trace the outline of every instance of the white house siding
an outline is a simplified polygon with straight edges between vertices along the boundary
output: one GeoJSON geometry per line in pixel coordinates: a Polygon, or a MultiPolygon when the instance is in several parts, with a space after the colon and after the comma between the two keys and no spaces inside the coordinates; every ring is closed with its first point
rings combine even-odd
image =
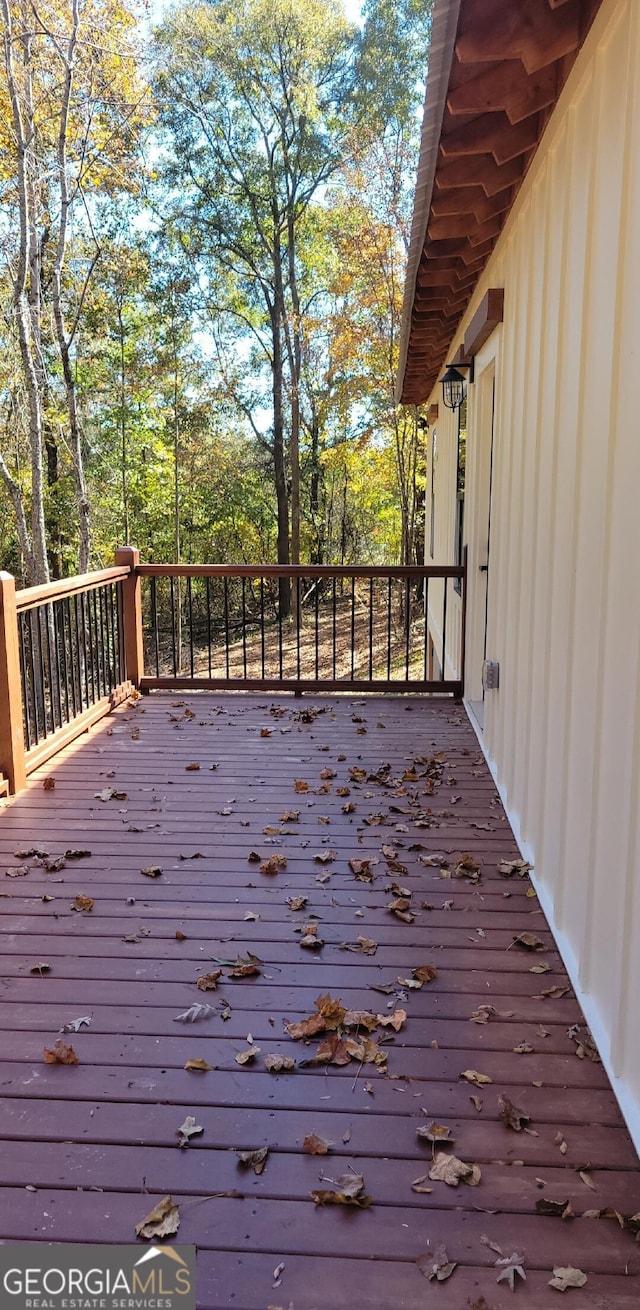
{"type": "MultiPolygon", "coordinates": [[[[640,4],[637,0],[605,0],[561,97],[522,190],[451,350],[455,349],[488,286],[505,287],[504,320],[476,358],[476,378],[493,359],[496,383],[487,656],[500,662],[500,689],[486,694],[483,743],[523,849],[533,862],[540,900],[549,915],[637,1144],[640,1140],[640,848],[638,817],[640,790],[640,4]]],[[[474,598],[483,546],[474,499],[479,484],[473,436],[478,421],[478,386],[470,388],[466,519],[470,556],[469,695],[477,699],[480,657],[474,598]]],[[[455,500],[455,422],[434,390],[440,409],[436,479],[436,561],[452,559],[455,500]]]]}

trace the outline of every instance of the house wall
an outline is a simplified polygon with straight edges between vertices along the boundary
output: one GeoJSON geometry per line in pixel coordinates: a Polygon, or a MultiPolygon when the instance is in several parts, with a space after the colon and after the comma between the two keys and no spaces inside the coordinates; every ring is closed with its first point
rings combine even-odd
{"type": "MultiPolygon", "coordinates": [[[[487,478],[487,403],[477,380],[495,369],[495,414],[487,623],[487,656],[500,662],[500,688],[485,695],[483,744],[524,852],[535,866],[534,879],[632,1131],[640,1145],[640,1025],[636,1011],[640,985],[640,501],[640,5],[637,0],[605,0],[551,119],[527,178],[452,348],[454,352],[487,287],[505,286],[505,317],[476,358],[476,384],[470,388],[466,519],[470,556],[468,696],[478,698],[484,600],[478,565],[486,548],[481,482],[487,478]]],[[[437,423],[436,560],[451,560],[455,500],[455,422],[446,412],[437,423]]]]}

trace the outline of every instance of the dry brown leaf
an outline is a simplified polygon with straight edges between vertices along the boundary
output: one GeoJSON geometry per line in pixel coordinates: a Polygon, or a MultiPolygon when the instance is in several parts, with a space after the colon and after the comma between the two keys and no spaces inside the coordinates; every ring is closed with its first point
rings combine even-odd
{"type": "Polygon", "coordinates": [[[568,1146],[566,1141],[562,1133],[558,1132],[555,1136],[553,1140],[555,1145],[559,1146],[560,1150],[563,1155],[567,1153],[568,1146]]]}
{"type": "Polygon", "coordinates": [[[314,1133],[306,1136],[303,1142],[303,1151],[311,1155],[328,1155],[331,1144],[314,1133]]]}
{"type": "Polygon", "coordinates": [[[438,977],[438,971],[436,967],[432,965],[423,965],[412,969],[412,976],[418,983],[422,984],[429,983],[438,977]]]}
{"type": "Polygon", "coordinates": [[[318,924],[312,923],[304,926],[301,930],[303,934],[299,944],[301,948],[312,950],[320,950],[324,945],[324,940],[318,936],[318,924]]]}
{"type": "Polygon", "coordinates": [[[474,1070],[470,1069],[462,1072],[459,1076],[463,1078],[468,1082],[478,1086],[492,1083],[493,1080],[489,1076],[474,1070]]]}
{"type": "Polygon", "coordinates": [[[349,866],[357,880],[365,882],[371,882],[375,876],[371,866],[376,862],[368,859],[359,859],[355,858],[348,861],[349,866]]]}
{"type": "Polygon", "coordinates": [[[536,974],[544,974],[552,971],[551,965],[546,962],[542,962],[537,964],[530,967],[529,972],[536,974]]]}
{"type": "Polygon", "coordinates": [[[242,1066],[246,1065],[254,1060],[260,1052],[260,1048],[254,1045],[252,1045],[240,1052],[235,1057],[235,1062],[242,1066]]]}
{"type": "Polygon", "coordinates": [[[295,1061],[293,1057],[283,1055],[275,1053],[265,1055],[264,1065],[268,1072],[276,1073],[293,1070],[295,1067],[295,1061]]]}
{"type": "Polygon", "coordinates": [[[390,1015],[385,1017],[380,1015],[376,1016],[379,1026],[384,1028],[391,1027],[396,1032],[400,1031],[407,1019],[407,1012],[403,1009],[397,1009],[390,1015]]]}
{"type": "Polygon", "coordinates": [[[524,1256],[518,1254],[514,1252],[511,1256],[500,1259],[495,1262],[495,1267],[501,1268],[501,1272],[498,1276],[497,1282],[504,1281],[508,1282],[511,1291],[515,1291],[516,1276],[520,1277],[523,1281],[526,1281],[526,1273],[524,1267],[524,1256]]]}
{"type": "Polygon", "coordinates": [[[210,1071],[214,1068],[207,1061],[202,1058],[191,1058],[185,1063],[184,1068],[187,1071],[197,1071],[201,1072],[210,1071]]]}
{"type": "Polygon", "coordinates": [[[335,1180],[336,1191],[328,1190],[319,1190],[309,1193],[317,1205],[324,1205],[329,1204],[334,1205],[351,1206],[359,1208],[368,1208],[372,1203],[372,1198],[364,1193],[364,1180],[361,1175],[353,1174],[345,1174],[335,1180]]]}
{"type": "Polygon", "coordinates": [[[534,1049],[531,1044],[525,1041],[523,1041],[513,1048],[514,1053],[523,1054],[527,1054],[534,1053],[534,1049]]]}
{"type": "Polygon", "coordinates": [[[543,951],[548,948],[543,941],[535,934],[528,932],[523,932],[513,936],[512,940],[514,945],[518,946],[522,949],[529,951],[543,951]]]}
{"type": "Polygon", "coordinates": [[[254,1150],[236,1150],[235,1152],[240,1166],[247,1169],[251,1168],[258,1177],[263,1172],[269,1155],[269,1147],[265,1147],[254,1150]]]}
{"type": "Polygon", "coordinates": [[[457,1265],[449,1260],[444,1244],[439,1243],[431,1253],[418,1257],[416,1263],[421,1272],[430,1280],[436,1279],[439,1283],[445,1281],[452,1275],[457,1265]]]}
{"type": "Polygon", "coordinates": [[[355,943],[341,943],[340,949],[347,950],[354,952],[359,952],[371,956],[377,952],[378,943],[372,939],[369,939],[359,934],[355,943]]]}
{"type": "Polygon", "coordinates": [[[475,1164],[468,1164],[454,1156],[440,1150],[435,1155],[429,1177],[432,1181],[442,1181],[450,1186],[457,1187],[461,1181],[473,1186],[478,1185],[481,1180],[481,1171],[479,1166],[475,1164]]]}
{"type": "Polygon", "coordinates": [[[285,1028],[293,1040],[300,1040],[312,1037],[324,1031],[326,1027],[324,1020],[320,1014],[316,1014],[311,1016],[307,1019],[297,1023],[285,1024],[285,1028]]]}
{"type": "Polygon", "coordinates": [[[191,1137],[202,1134],[205,1129],[201,1126],[197,1125],[195,1118],[188,1115],[183,1123],[177,1131],[179,1135],[178,1146],[181,1148],[188,1147],[190,1142],[191,1137]]]}
{"type": "Polygon", "coordinates": [[[221,968],[197,978],[197,988],[203,991],[216,989],[219,980],[223,972],[221,968]]]}
{"type": "Polygon", "coordinates": [[[199,762],[194,761],[185,766],[185,771],[199,771],[201,767],[199,762]]]}
{"type": "Polygon", "coordinates": [[[465,878],[474,883],[479,882],[481,877],[480,866],[477,860],[468,853],[464,853],[460,858],[456,864],[454,870],[455,876],[459,878],[465,878]]]}
{"type": "Polygon", "coordinates": [[[427,1140],[432,1143],[453,1143],[455,1139],[452,1134],[452,1130],[449,1126],[433,1122],[431,1124],[421,1126],[416,1129],[416,1135],[423,1140],[427,1140]]]}
{"type": "Polygon", "coordinates": [[[300,811],[298,810],[288,809],[283,812],[280,817],[280,821],[284,823],[289,822],[297,822],[300,817],[300,811]]]}
{"type": "Polygon", "coordinates": [[[287,868],[287,857],[282,854],[274,854],[266,861],[260,864],[260,873],[272,876],[278,874],[279,870],[287,868]]]}
{"type": "Polygon", "coordinates": [[[424,1185],[429,1176],[426,1174],[414,1179],[411,1185],[411,1189],[418,1194],[433,1194],[433,1188],[424,1185]]]}
{"type": "Polygon", "coordinates": [[[572,1205],[569,1200],[563,1201],[558,1201],[548,1198],[542,1197],[537,1200],[535,1205],[536,1213],[548,1216],[559,1217],[563,1219],[567,1219],[575,1217],[572,1205]]]}
{"type": "Polygon", "coordinates": [[[141,1222],[136,1225],[135,1231],[138,1236],[149,1240],[162,1238],[174,1235],[178,1230],[180,1223],[180,1219],[178,1206],[174,1204],[171,1196],[167,1194],[141,1222]]]}
{"type": "Polygon", "coordinates": [[[499,1118],[504,1125],[518,1132],[522,1131],[523,1125],[530,1123],[530,1116],[511,1102],[507,1096],[500,1094],[498,1101],[500,1108],[499,1118]]]}
{"type": "Polygon", "coordinates": [[[338,1028],[343,1021],[347,1012],[340,999],[331,997],[328,993],[317,997],[314,1003],[318,1012],[323,1018],[326,1030],[334,1030],[338,1028]]]}
{"type": "Polygon", "coordinates": [[[248,853],[247,860],[250,863],[260,863],[262,859],[262,855],[258,852],[253,850],[248,853]]]}
{"type": "Polygon", "coordinates": [[[140,871],[142,875],[154,879],[162,875],[162,868],[156,865],[152,865],[141,869],[140,871]]]}
{"type": "Polygon", "coordinates": [[[497,867],[500,874],[505,877],[511,877],[516,872],[522,877],[534,867],[529,863],[522,859],[518,859],[508,860],[504,859],[499,862],[497,867]]]}
{"type": "Polygon", "coordinates": [[[47,962],[38,962],[30,967],[30,973],[39,975],[43,975],[51,972],[51,965],[47,962]]]}
{"type": "Polygon", "coordinates": [[[287,904],[291,910],[296,911],[302,910],[307,904],[308,897],[304,896],[293,896],[287,898],[287,904]]]}
{"type": "Polygon", "coordinates": [[[79,1061],[76,1053],[73,1047],[58,1039],[55,1043],[53,1049],[45,1047],[44,1052],[44,1062],[50,1064],[78,1065],[79,1061]]]}
{"type": "Polygon", "coordinates": [[[55,789],[55,777],[50,776],[43,779],[43,790],[50,791],[55,789]]]}
{"type": "Polygon", "coordinates": [[[553,1273],[553,1278],[549,1281],[549,1285],[557,1290],[563,1292],[570,1288],[583,1287],[587,1281],[587,1275],[582,1271],[571,1266],[561,1267],[554,1266],[553,1273]]]}
{"type": "Polygon", "coordinates": [[[260,737],[264,738],[271,736],[271,729],[265,727],[260,730],[260,737]]]}
{"type": "Polygon", "coordinates": [[[5,870],[5,876],[12,878],[21,877],[26,876],[29,872],[29,868],[26,864],[5,870]]]}
{"type": "Polygon", "coordinates": [[[481,1004],[472,1014],[470,1018],[473,1022],[480,1024],[484,1024],[488,1022],[491,1017],[502,1018],[510,1018],[514,1016],[514,1011],[500,1011],[490,1004],[481,1004]]]}
{"type": "Polygon", "coordinates": [[[331,863],[336,859],[337,853],[334,849],[317,853],[313,856],[314,861],[322,864],[331,863]]]}
{"type": "Polygon", "coordinates": [[[73,910],[79,912],[90,912],[93,908],[95,903],[93,898],[82,895],[76,895],[70,907],[73,910]]]}
{"type": "Polygon", "coordinates": [[[300,779],[294,779],[294,789],[296,793],[305,793],[309,791],[309,786],[308,782],[300,779]]]}
{"type": "Polygon", "coordinates": [[[247,952],[247,957],[238,956],[228,974],[229,978],[241,978],[258,975],[261,973],[262,960],[251,952],[247,952]]]}

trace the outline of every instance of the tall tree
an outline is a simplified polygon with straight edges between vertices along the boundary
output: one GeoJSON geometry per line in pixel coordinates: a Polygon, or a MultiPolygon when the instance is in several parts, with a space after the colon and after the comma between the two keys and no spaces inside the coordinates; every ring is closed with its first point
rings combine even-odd
{"type": "Polygon", "coordinates": [[[280,564],[299,559],[299,457],[302,306],[299,291],[299,240],[310,206],[340,164],[351,127],[354,33],[336,0],[215,0],[176,11],[156,35],[159,55],[156,84],[163,120],[173,136],[173,159],[167,174],[175,188],[182,229],[194,254],[224,270],[228,295],[215,308],[244,327],[247,342],[258,348],[270,375],[271,443],[278,522],[277,556],[280,564]],[[289,490],[292,510],[290,539],[289,490]]]}
{"type": "Polygon", "coordinates": [[[50,481],[57,480],[60,444],[68,453],[75,490],[79,570],[87,569],[90,555],[90,511],[76,381],[74,347],[87,289],[100,255],[97,218],[100,197],[130,190],[134,184],[137,135],[149,109],[136,70],[135,18],[122,0],[41,0],[0,0],[2,31],[2,64],[0,68],[0,105],[6,125],[0,136],[5,279],[10,291],[11,317],[19,361],[11,407],[14,427],[24,427],[30,455],[29,487],[21,486],[0,446],[0,473],[12,501],[27,576],[35,582],[49,577],[45,512],[44,449],[50,481]],[[78,265],[71,267],[69,253],[73,219],[87,236],[78,265]]]}

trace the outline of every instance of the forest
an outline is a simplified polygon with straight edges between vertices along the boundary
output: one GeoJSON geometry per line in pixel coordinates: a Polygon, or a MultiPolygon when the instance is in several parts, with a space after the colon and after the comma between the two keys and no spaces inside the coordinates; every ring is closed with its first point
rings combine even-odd
{"type": "Polygon", "coordinates": [[[161,11],[127,0],[0,0],[3,51],[0,63],[0,563],[22,587],[110,565],[117,545],[133,543],[147,562],[366,564],[423,562],[425,426],[416,411],[395,407],[393,390],[430,21],[429,0],[364,0],[358,21],[351,21],[338,0],[185,0],[161,11]]]}

